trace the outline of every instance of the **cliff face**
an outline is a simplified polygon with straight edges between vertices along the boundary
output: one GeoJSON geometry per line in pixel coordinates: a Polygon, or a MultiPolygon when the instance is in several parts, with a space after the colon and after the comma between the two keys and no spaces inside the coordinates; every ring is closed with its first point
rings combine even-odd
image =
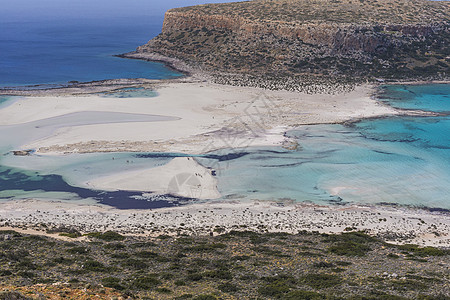
{"type": "MultiPolygon", "coordinates": [[[[314,19],[294,19],[284,16],[290,8],[304,7],[312,2],[304,0],[285,0],[261,1],[239,2],[239,9],[251,6],[253,10],[237,13],[232,4],[227,14],[225,5],[211,5],[171,10],[166,13],[162,33],[147,44],[138,48],[138,52],[153,52],[178,58],[193,64],[202,66],[211,71],[260,74],[291,75],[307,73],[325,75],[400,77],[436,75],[446,76],[450,66],[450,38],[449,17],[450,5],[441,2],[439,7],[433,4],[429,10],[430,18],[426,18],[428,1],[409,1],[404,5],[417,5],[421,15],[407,22],[400,17],[396,16],[397,23],[392,23],[377,10],[377,18],[371,20],[369,16],[359,15],[360,20],[352,21],[344,19],[339,21],[332,15],[323,14],[314,19]],[[268,10],[268,5],[280,4],[265,14],[260,14],[264,9],[268,10]]],[[[390,2],[382,0],[367,6],[371,8],[380,6],[380,10],[385,10],[382,5],[390,2]]],[[[347,8],[334,3],[345,13],[347,8]]],[[[333,10],[334,14],[341,16],[340,11],[333,10]]]]}
{"type": "Polygon", "coordinates": [[[276,37],[289,39],[293,42],[300,40],[304,43],[311,44],[317,46],[326,46],[337,52],[361,51],[368,52],[376,52],[379,47],[387,46],[390,41],[393,40],[392,36],[409,40],[418,40],[426,38],[433,34],[437,34],[446,29],[443,24],[395,25],[396,24],[374,25],[361,25],[347,24],[343,25],[331,24],[293,24],[277,22],[266,22],[262,23],[254,21],[250,21],[243,18],[233,18],[221,15],[206,15],[200,14],[168,11],[165,15],[162,33],[166,35],[170,35],[178,32],[189,31],[202,30],[206,29],[210,31],[221,30],[226,30],[243,38],[251,38],[256,35],[262,37],[271,35],[276,37]]]}

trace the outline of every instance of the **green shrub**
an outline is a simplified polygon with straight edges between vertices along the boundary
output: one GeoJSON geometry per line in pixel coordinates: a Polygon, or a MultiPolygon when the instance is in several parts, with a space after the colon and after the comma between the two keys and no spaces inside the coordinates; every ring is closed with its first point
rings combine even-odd
{"type": "Polygon", "coordinates": [[[22,237],[22,233],[21,235],[20,233],[13,230],[0,230],[0,235],[9,235],[13,237],[22,237]]]}
{"type": "Polygon", "coordinates": [[[107,249],[116,250],[120,250],[126,248],[126,246],[122,244],[116,243],[112,243],[104,245],[104,248],[107,249]]]}
{"type": "Polygon", "coordinates": [[[36,274],[32,272],[26,271],[21,271],[16,273],[18,274],[16,275],[22,276],[20,277],[31,278],[36,277],[36,274]]]}
{"type": "Polygon", "coordinates": [[[239,290],[236,285],[233,284],[229,282],[228,282],[218,285],[218,289],[223,292],[228,293],[230,293],[235,292],[239,290]]]}
{"type": "Polygon", "coordinates": [[[407,298],[395,295],[379,293],[375,293],[375,295],[359,296],[351,296],[345,299],[350,300],[409,300],[409,298],[407,298]]]}
{"type": "Polygon", "coordinates": [[[302,282],[314,288],[320,289],[323,288],[327,288],[335,286],[341,284],[342,282],[341,278],[336,275],[328,274],[310,274],[303,276],[301,279],[302,282]]]}
{"type": "Polygon", "coordinates": [[[283,297],[286,294],[290,291],[290,287],[285,281],[281,280],[278,280],[262,286],[257,291],[263,296],[279,298],[283,297]]]}
{"type": "Polygon", "coordinates": [[[111,258],[120,259],[126,259],[130,257],[130,254],[126,252],[118,252],[120,253],[115,253],[111,254],[111,258]]]}
{"type": "Polygon", "coordinates": [[[231,230],[231,231],[225,234],[221,235],[221,237],[255,237],[260,235],[259,233],[252,231],[241,231],[231,230]]]}
{"type": "Polygon", "coordinates": [[[370,246],[355,242],[350,241],[346,242],[340,242],[328,248],[329,252],[333,253],[337,255],[354,256],[363,256],[368,252],[372,250],[370,246]]]}
{"type": "Polygon", "coordinates": [[[422,282],[415,280],[407,279],[403,279],[405,280],[396,280],[391,282],[394,289],[401,291],[408,291],[421,290],[425,290],[429,288],[430,287],[426,284],[422,282]]]}
{"type": "Polygon", "coordinates": [[[105,277],[107,278],[103,278],[102,281],[103,286],[113,288],[117,290],[122,290],[126,288],[122,285],[120,283],[121,280],[119,278],[111,277],[105,277]]]}
{"type": "Polygon", "coordinates": [[[320,300],[327,299],[326,297],[320,294],[315,292],[309,291],[295,290],[297,291],[292,291],[285,295],[283,299],[288,300],[320,300]]]}
{"type": "Polygon", "coordinates": [[[231,258],[232,260],[241,261],[249,260],[251,257],[247,255],[241,255],[237,256],[234,256],[231,258]]]}
{"type": "Polygon", "coordinates": [[[156,291],[160,293],[167,294],[169,294],[173,292],[169,289],[164,287],[162,288],[157,288],[156,291]]]}
{"type": "Polygon", "coordinates": [[[313,267],[318,268],[331,268],[335,266],[333,263],[321,261],[316,263],[315,264],[314,262],[313,267]]]}
{"type": "Polygon", "coordinates": [[[83,264],[83,268],[88,271],[95,272],[105,272],[109,270],[110,269],[100,262],[92,260],[88,260],[83,264]]]}
{"type": "Polygon", "coordinates": [[[352,262],[340,261],[336,261],[335,264],[339,266],[348,266],[352,265],[352,262]]]}
{"type": "Polygon", "coordinates": [[[9,270],[0,270],[0,276],[7,276],[12,275],[12,272],[9,270]]]}
{"type": "Polygon", "coordinates": [[[65,233],[61,233],[58,235],[63,236],[71,238],[77,238],[81,236],[82,235],[78,232],[67,233],[63,232],[65,233]]]}
{"type": "Polygon", "coordinates": [[[122,262],[122,265],[126,267],[132,267],[132,268],[140,270],[148,268],[148,266],[144,261],[131,258],[128,258],[122,262]]]}
{"type": "Polygon", "coordinates": [[[435,296],[431,295],[419,295],[417,298],[417,300],[450,300],[450,297],[443,294],[440,294],[435,296]]]}
{"type": "Polygon", "coordinates": [[[122,235],[113,231],[108,231],[104,233],[102,233],[96,232],[87,234],[87,235],[101,240],[108,241],[121,241],[125,239],[126,238],[122,235]]]}
{"type": "Polygon", "coordinates": [[[418,245],[408,244],[404,244],[406,245],[402,245],[396,246],[401,250],[412,252],[416,255],[424,257],[427,256],[440,256],[449,255],[450,251],[448,251],[441,249],[433,247],[428,246],[426,247],[419,247],[418,245]]]}
{"type": "Polygon", "coordinates": [[[186,278],[187,279],[191,281],[201,281],[199,280],[203,279],[203,275],[199,273],[191,273],[193,274],[188,274],[186,278]]]}
{"type": "Polygon", "coordinates": [[[130,245],[128,245],[132,248],[140,248],[153,247],[157,246],[157,244],[153,242],[149,242],[151,241],[147,242],[142,242],[134,243],[130,245]]]}
{"type": "Polygon", "coordinates": [[[186,282],[182,280],[177,280],[173,283],[177,286],[186,286],[186,282]]]}
{"type": "Polygon", "coordinates": [[[85,254],[89,252],[90,251],[86,248],[81,246],[78,246],[68,249],[67,250],[68,253],[73,254],[85,254]]]}
{"type": "Polygon", "coordinates": [[[151,289],[155,287],[161,283],[161,281],[153,276],[144,276],[146,277],[141,277],[135,280],[133,284],[134,287],[138,289],[142,289],[146,290],[151,289]]]}
{"type": "Polygon", "coordinates": [[[24,240],[39,241],[46,242],[48,241],[47,238],[44,237],[39,235],[30,235],[32,236],[27,236],[23,237],[24,240]]]}
{"type": "Polygon", "coordinates": [[[250,249],[261,254],[274,256],[277,257],[290,257],[290,255],[282,252],[282,251],[265,246],[257,246],[259,247],[254,247],[250,249]]]}
{"type": "Polygon", "coordinates": [[[363,244],[376,242],[379,241],[378,239],[358,230],[357,232],[347,232],[337,235],[329,235],[327,236],[325,241],[330,242],[350,242],[363,244]]]}
{"type": "Polygon", "coordinates": [[[160,235],[156,238],[163,240],[170,239],[171,237],[172,236],[161,234],[163,235],[160,235]]]}
{"type": "Polygon", "coordinates": [[[0,292],[0,300],[31,300],[32,298],[27,297],[16,291],[2,291],[4,292],[0,292]]]}
{"type": "Polygon", "coordinates": [[[19,263],[17,266],[24,269],[31,270],[36,270],[37,267],[36,266],[32,261],[28,259],[25,259],[20,262],[19,263]]]}
{"type": "Polygon", "coordinates": [[[206,252],[213,251],[219,249],[223,249],[227,247],[225,244],[221,243],[212,243],[210,244],[202,244],[186,248],[185,250],[187,251],[202,252],[206,252]]]}
{"type": "Polygon", "coordinates": [[[221,279],[225,279],[229,280],[233,278],[231,272],[223,270],[215,270],[213,271],[208,271],[203,273],[204,276],[207,277],[221,279]]]}
{"type": "Polygon", "coordinates": [[[53,260],[54,263],[58,264],[71,265],[74,261],[73,259],[67,258],[61,256],[59,257],[58,257],[54,259],[53,260]]]}
{"type": "Polygon", "coordinates": [[[193,298],[193,295],[191,294],[184,294],[180,296],[174,298],[174,300],[178,300],[191,299],[193,298]]]}
{"type": "Polygon", "coordinates": [[[140,251],[142,252],[137,252],[136,255],[137,256],[141,258],[154,258],[158,256],[158,254],[154,252],[148,251],[140,251]]]}

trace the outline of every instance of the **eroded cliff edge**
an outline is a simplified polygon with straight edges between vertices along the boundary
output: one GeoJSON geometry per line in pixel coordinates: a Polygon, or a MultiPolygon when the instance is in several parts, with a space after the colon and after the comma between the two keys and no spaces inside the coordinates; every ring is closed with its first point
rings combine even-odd
{"type": "Polygon", "coordinates": [[[211,74],[220,74],[221,81],[235,81],[237,76],[246,76],[248,81],[260,79],[282,82],[311,80],[311,78],[326,78],[339,81],[363,81],[377,78],[390,79],[447,79],[450,68],[450,2],[441,1],[407,0],[254,0],[254,1],[204,5],[169,10],[166,14],[161,34],[136,50],[141,54],[152,53],[178,59],[190,65],[207,71],[211,74]]]}

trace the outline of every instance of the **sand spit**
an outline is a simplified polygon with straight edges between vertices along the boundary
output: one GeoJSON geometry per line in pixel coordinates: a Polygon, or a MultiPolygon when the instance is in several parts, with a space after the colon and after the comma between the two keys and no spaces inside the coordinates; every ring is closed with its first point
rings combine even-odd
{"type": "Polygon", "coordinates": [[[74,228],[83,232],[114,230],[126,234],[158,236],[162,234],[175,235],[183,234],[194,235],[202,235],[232,230],[252,230],[260,232],[285,232],[296,233],[303,230],[325,233],[336,233],[348,230],[365,230],[369,233],[380,237],[389,242],[396,243],[408,243],[444,247],[450,247],[450,215],[446,212],[432,212],[425,210],[401,207],[348,205],[344,206],[321,206],[303,203],[281,202],[267,202],[257,201],[245,203],[228,201],[201,203],[178,207],[153,210],[120,210],[102,205],[91,205],[54,201],[26,200],[14,201],[2,203],[0,210],[0,226],[18,227],[43,234],[50,228],[74,228]]]}
{"type": "Polygon", "coordinates": [[[157,87],[160,84],[168,82],[183,82],[186,78],[182,77],[177,79],[160,79],[162,80],[141,78],[131,79],[116,79],[87,82],[73,82],[56,86],[40,85],[12,88],[0,88],[0,95],[15,96],[44,97],[86,95],[108,92],[113,92],[122,89],[139,87],[148,89],[157,87]]]}
{"type": "Polygon", "coordinates": [[[375,117],[398,114],[397,110],[386,106],[371,98],[373,87],[368,85],[360,86],[353,91],[336,95],[320,94],[313,95],[296,92],[280,91],[271,91],[255,88],[226,86],[203,82],[177,82],[161,83],[157,89],[158,96],[151,98],[107,98],[95,95],[87,96],[63,96],[27,97],[18,100],[0,111],[1,125],[20,124],[82,111],[100,111],[147,114],[173,117],[177,119],[169,122],[133,122],[72,126],[65,127],[44,138],[22,145],[21,149],[36,149],[39,154],[53,154],[99,152],[179,152],[193,154],[202,153],[223,148],[236,148],[249,146],[280,145],[286,140],[283,135],[286,130],[303,124],[338,123],[360,118],[375,117]]]}

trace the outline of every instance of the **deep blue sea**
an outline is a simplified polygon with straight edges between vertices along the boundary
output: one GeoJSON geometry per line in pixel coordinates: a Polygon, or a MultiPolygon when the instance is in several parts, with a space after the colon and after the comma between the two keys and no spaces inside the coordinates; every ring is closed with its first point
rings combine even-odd
{"type": "MultiPolygon", "coordinates": [[[[198,157],[198,161],[205,166],[217,168],[218,187],[224,198],[249,200],[253,199],[305,201],[324,204],[367,203],[392,203],[450,209],[450,117],[395,117],[366,120],[347,125],[320,125],[302,126],[287,133],[297,139],[300,146],[299,151],[290,151],[277,147],[250,147],[243,149],[226,149],[198,157]]],[[[142,0],[112,1],[19,0],[2,4],[0,15],[0,87],[42,84],[63,84],[70,80],[86,81],[116,78],[169,78],[181,75],[160,64],[116,58],[112,55],[131,51],[160,32],[164,11],[171,7],[208,2],[201,0],[170,0],[163,2],[142,0]]],[[[162,165],[183,154],[155,153],[88,154],[59,157],[16,157],[9,153],[36,126],[44,133],[58,124],[27,124],[14,130],[24,133],[19,136],[7,136],[8,128],[0,127],[0,199],[27,198],[95,201],[121,208],[149,208],[183,204],[187,199],[159,196],[144,199],[138,192],[112,192],[94,191],[80,187],[82,181],[116,172],[162,165]]],[[[405,85],[385,86],[380,89],[380,100],[398,108],[426,110],[450,114],[450,85],[405,85]]],[[[155,94],[148,91],[127,89],[106,97],[151,97],[155,94]]],[[[18,98],[0,97],[0,109],[18,98]]],[[[110,115],[111,121],[128,116],[110,115]]],[[[91,118],[95,122],[95,116],[83,116],[91,118]]]]}
{"type": "Polygon", "coordinates": [[[113,57],[115,55],[133,51],[136,47],[144,44],[158,34],[161,30],[164,13],[167,9],[174,7],[228,1],[208,0],[168,0],[164,1],[144,0],[91,0],[79,0],[75,1],[63,0],[18,0],[12,1],[0,0],[1,7],[0,14],[0,87],[7,87],[42,84],[62,84],[72,81],[86,82],[96,80],[123,78],[143,78],[158,79],[178,77],[182,75],[167,68],[163,64],[113,57]]]}

